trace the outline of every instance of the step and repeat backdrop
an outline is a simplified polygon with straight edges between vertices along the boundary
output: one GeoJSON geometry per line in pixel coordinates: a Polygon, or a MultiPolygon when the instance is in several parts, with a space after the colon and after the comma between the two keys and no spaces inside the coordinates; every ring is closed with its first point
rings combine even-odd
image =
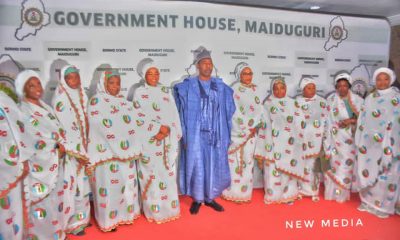
{"type": "Polygon", "coordinates": [[[76,65],[80,69],[81,79],[90,97],[102,70],[111,67],[119,69],[122,75],[122,93],[128,95],[131,88],[142,80],[137,71],[137,65],[143,58],[151,58],[161,71],[160,83],[170,86],[182,80],[185,76],[196,74],[196,69],[193,65],[194,52],[200,45],[210,50],[215,67],[213,74],[219,76],[228,84],[235,82],[234,72],[236,65],[242,62],[248,63],[254,71],[254,83],[261,87],[267,95],[269,91],[271,79],[277,76],[283,76],[288,84],[288,93],[292,96],[299,94],[298,83],[303,76],[313,76],[318,82],[319,94],[323,96],[334,90],[333,77],[337,72],[344,70],[350,72],[354,79],[353,91],[363,92],[370,88],[370,79],[374,70],[379,67],[388,65],[390,38],[390,26],[386,20],[379,19],[319,14],[190,2],[129,1],[125,0],[106,1],[102,0],[75,0],[61,1],[39,0],[0,0],[0,75],[2,82],[11,82],[20,69],[29,68],[39,72],[46,88],[46,101],[50,99],[59,78],[61,68],[66,64],[76,65]]]}

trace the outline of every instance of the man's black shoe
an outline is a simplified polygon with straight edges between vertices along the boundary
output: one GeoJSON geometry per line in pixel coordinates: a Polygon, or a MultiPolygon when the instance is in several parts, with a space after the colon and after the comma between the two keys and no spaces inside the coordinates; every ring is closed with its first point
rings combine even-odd
{"type": "Polygon", "coordinates": [[[85,235],[85,231],[83,230],[81,230],[81,231],[75,234],[72,235],[79,236],[84,236],[85,235]]]}
{"type": "Polygon", "coordinates": [[[190,212],[192,215],[196,215],[198,213],[201,206],[201,202],[199,202],[193,201],[190,208],[190,212]]]}
{"type": "Polygon", "coordinates": [[[215,211],[222,212],[224,211],[224,207],[223,209],[222,205],[219,204],[215,201],[213,200],[209,202],[205,202],[205,205],[210,207],[214,209],[215,211]]]}

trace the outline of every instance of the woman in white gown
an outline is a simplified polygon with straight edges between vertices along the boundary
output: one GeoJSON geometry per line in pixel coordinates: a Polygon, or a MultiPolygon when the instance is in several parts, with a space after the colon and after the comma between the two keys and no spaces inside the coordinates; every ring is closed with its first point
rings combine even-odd
{"type": "Polygon", "coordinates": [[[254,155],[257,129],[260,125],[262,113],[262,96],[257,85],[252,83],[253,77],[253,72],[247,63],[242,62],[235,68],[235,74],[237,82],[231,86],[234,91],[234,99],[237,109],[234,114],[232,119],[231,142],[229,149],[229,154],[228,158],[231,177],[231,186],[222,192],[222,198],[236,202],[247,202],[251,201],[253,189],[253,174],[255,166],[254,155]]]}
{"type": "Polygon", "coordinates": [[[304,138],[304,130],[306,126],[305,118],[298,102],[286,95],[286,83],[282,78],[278,77],[272,81],[271,86],[272,94],[265,99],[263,114],[264,125],[260,130],[257,139],[255,154],[256,159],[263,161],[264,167],[264,187],[265,191],[264,202],[268,204],[271,203],[282,203],[293,204],[294,200],[298,199],[300,196],[298,185],[298,181],[306,181],[304,174],[305,149],[306,145],[304,138]]]}
{"type": "Polygon", "coordinates": [[[350,190],[355,187],[352,183],[357,181],[352,177],[357,175],[355,174],[356,156],[356,149],[354,141],[354,136],[357,122],[363,99],[356,94],[352,93],[350,89],[352,81],[351,75],[342,72],[335,77],[335,84],[336,92],[332,93],[327,99],[328,107],[328,114],[326,136],[324,143],[324,148],[327,159],[329,159],[331,168],[326,172],[324,181],[325,187],[325,200],[333,200],[342,203],[350,199],[350,190]]]}
{"type": "MultiPolygon", "coordinates": [[[[169,136],[160,140],[153,138],[148,141],[143,141],[143,152],[142,156],[138,162],[138,171],[143,211],[148,221],[162,223],[174,220],[180,217],[180,207],[178,195],[178,190],[176,178],[177,161],[179,141],[182,136],[181,125],[179,116],[174,99],[169,88],[159,83],[160,77],[160,73],[158,68],[154,63],[152,59],[146,58],[139,63],[137,69],[139,74],[145,81],[144,85],[136,89],[134,96],[134,108],[141,108],[147,119],[159,122],[170,128],[170,132],[169,136]]],[[[145,128],[141,131],[147,131],[145,128]]]]}
{"type": "Polygon", "coordinates": [[[373,79],[376,90],[367,97],[361,111],[356,136],[356,143],[358,150],[358,170],[361,204],[358,209],[361,211],[367,211],[381,218],[386,218],[391,214],[395,214],[395,205],[400,193],[400,93],[399,89],[395,87],[391,87],[396,78],[394,72],[387,68],[379,68],[374,72],[373,79]]]}

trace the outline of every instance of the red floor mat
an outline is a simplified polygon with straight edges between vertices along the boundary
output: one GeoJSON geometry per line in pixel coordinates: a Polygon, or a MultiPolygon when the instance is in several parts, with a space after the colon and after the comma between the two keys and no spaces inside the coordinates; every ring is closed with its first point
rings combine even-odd
{"type": "Polygon", "coordinates": [[[205,239],[209,240],[214,239],[244,239],[261,240],[265,239],[272,240],[278,239],[303,240],[345,240],[400,240],[400,215],[392,216],[387,219],[381,219],[368,213],[360,212],[356,209],[359,204],[358,194],[353,194],[351,201],[341,204],[335,202],[322,200],[316,203],[307,198],[297,201],[292,205],[264,205],[263,200],[263,190],[254,190],[252,203],[237,204],[220,199],[216,200],[224,206],[225,212],[216,212],[206,206],[202,206],[198,215],[193,216],[188,212],[192,200],[187,197],[181,197],[181,218],[172,222],[159,225],[147,222],[143,215],[133,225],[120,226],[116,232],[104,233],[98,230],[95,224],[86,230],[86,235],[81,237],[69,236],[70,239],[79,240],[101,240],[105,239],[120,240],[130,239],[137,240],[174,240],[185,239],[190,240],[205,239]]]}

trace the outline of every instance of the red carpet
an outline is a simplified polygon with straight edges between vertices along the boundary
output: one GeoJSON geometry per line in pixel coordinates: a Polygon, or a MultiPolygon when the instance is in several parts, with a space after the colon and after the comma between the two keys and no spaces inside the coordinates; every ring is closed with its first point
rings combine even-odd
{"type": "Polygon", "coordinates": [[[104,233],[98,230],[95,224],[86,230],[86,235],[81,237],[70,236],[70,239],[79,240],[101,240],[105,239],[120,240],[130,239],[139,240],[176,240],[185,239],[189,240],[206,239],[215,239],[232,240],[236,239],[269,240],[283,239],[298,240],[349,240],[400,240],[400,215],[392,216],[387,219],[380,219],[368,213],[360,212],[356,209],[359,204],[358,194],[353,194],[351,201],[341,204],[335,202],[322,200],[316,203],[307,198],[295,202],[293,206],[283,205],[264,205],[263,200],[263,190],[254,190],[252,203],[237,204],[223,200],[217,200],[225,207],[225,212],[219,213],[206,206],[202,206],[198,215],[193,216],[188,212],[192,200],[187,197],[181,197],[181,219],[160,225],[148,222],[143,215],[133,225],[120,226],[116,232],[104,233]],[[304,220],[314,224],[306,226],[304,220]],[[297,226],[302,228],[296,228],[296,220],[297,226]],[[289,228],[291,223],[293,228],[289,228]],[[356,226],[357,220],[359,224],[356,226]]]}

